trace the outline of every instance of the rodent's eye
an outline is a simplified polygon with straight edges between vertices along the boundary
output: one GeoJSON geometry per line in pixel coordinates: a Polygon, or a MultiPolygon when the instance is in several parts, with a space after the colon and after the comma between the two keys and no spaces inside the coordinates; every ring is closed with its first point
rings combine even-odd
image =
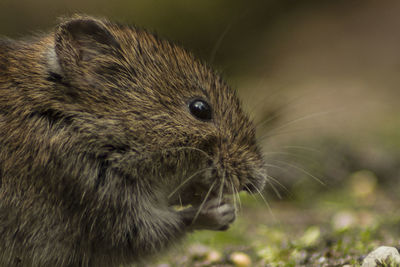
{"type": "Polygon", "coordinates": [[[210,105],[205,101],[201,99],[193,99],[189,104],[189,109],[192,115],[198,119],[200,120],[207,121],[208,121],[212,119],[212,111],[210,105]]]}

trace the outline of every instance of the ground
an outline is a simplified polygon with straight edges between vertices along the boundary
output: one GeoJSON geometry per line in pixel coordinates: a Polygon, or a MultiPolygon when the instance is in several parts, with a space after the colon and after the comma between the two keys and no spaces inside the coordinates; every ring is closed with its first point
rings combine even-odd
{"type": "Polygon", "coordinates": [[[382,245],[400,247],[400,202],[398,198],[387,194],[377,185],[370,172],[362,171],[352,175],[348,184],[342,188],[338,188],[325,194],[317,194],[303,201],[268,201],[268,208],[260,196],[254,199],[250,196],[242,195],[242,208],[234,225],[227,232],[216,232],[206,231],[198,232],[190,236],[184,244],[149,266],[291,266],[359,266],[366,255],[375,248],[382,245]],[[360,187],[369,189],[363,192],[359,191],[360,187]]]}

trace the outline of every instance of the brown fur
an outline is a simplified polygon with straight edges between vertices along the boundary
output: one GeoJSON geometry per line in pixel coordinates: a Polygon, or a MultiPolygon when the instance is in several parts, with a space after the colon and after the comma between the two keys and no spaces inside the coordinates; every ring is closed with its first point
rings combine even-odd
{"type": "Polygon", "coordinates": [[[243,189],[258,190],[264,185],[263,161],[255,141],[255,131],[252,123],[243,112],[236,95],[219,76],[183,49],[142,30],[84,16],[76,16],[62,22],[54,32],[28,41],[0,40],[0,266],[117,266],[134,262],[157,253],[193,229],[225,229],[235,218],[229,200],[222,211],[220,203],[211,205],[212,200],[243,189]],[[212,121],[197,120],[189,111],[188,102],[196,96],[208,101],[212,109],[212,121]],[[194,205],[191,209],[178,212],[171,206],[180,202],[194,205]],[[198,215],[196,208],[204,199],[206,204],[198,215]],[[197,215],[198,223],[192,221],[197,215]]]}

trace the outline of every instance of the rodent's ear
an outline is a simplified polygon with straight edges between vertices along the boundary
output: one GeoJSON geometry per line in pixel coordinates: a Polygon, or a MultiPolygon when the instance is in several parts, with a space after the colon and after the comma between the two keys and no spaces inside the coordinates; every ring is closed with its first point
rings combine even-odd
{"type": "Polygon", "coordinates": [[[112,33],[102,21],[89,17],[77,17],[59,24],[55,33],[55,52],[59,66],[64,73],[67,74],[76,71],[79,69],[85,69],[85,66],[94,65],[96,60],[101,55],[109,54],[117,52],[120,48],[120,45],[112,33]]]}

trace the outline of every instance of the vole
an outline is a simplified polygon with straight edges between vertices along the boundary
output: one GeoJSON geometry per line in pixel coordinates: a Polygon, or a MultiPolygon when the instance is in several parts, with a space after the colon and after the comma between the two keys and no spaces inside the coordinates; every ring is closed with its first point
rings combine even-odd
{"type": "Polygon", "coordinates": [[[255,127],[243,110],[237,95],[218,74],[185,50],[144,30],[84,15],[78,15],[62,20],[54,32],[24,40],[0,39],[0,266],[119,266],[137,262],[159,253],[189,232],[202,229],[226,230],[235,218],[235,207],[231,196],[242,190],[253,192],[261,191],[265,182],[264,161],[255,137],[255,127]],[[183,205],[183,209],[175,209],[175,205],[183,205]]]}

